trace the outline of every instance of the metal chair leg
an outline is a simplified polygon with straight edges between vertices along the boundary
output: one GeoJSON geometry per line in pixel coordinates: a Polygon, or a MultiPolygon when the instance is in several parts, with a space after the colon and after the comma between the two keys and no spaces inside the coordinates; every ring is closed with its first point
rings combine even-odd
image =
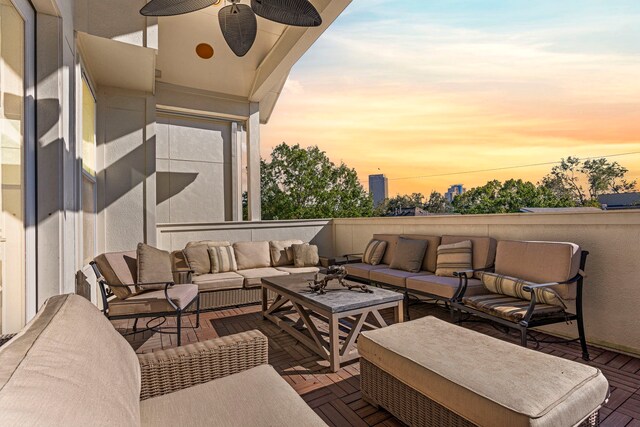
{"type": "Polygon", "coordinates": [[[590,360],[586,339],[584,326],[582,312],[581,307],[578,307],[577,312],[577,324],[578,328],[579,336],[582,352],[582,356],[583,360],[588,361],[590,360]]]}
{"type": "Polygon", "coordinates": [[[137,324],[139,319],[137,318],[135,318],[133,326],[133,332],[137,332],[137,324]]]}
{"type": "Polygon", "coordinates": [[[177,314],[177,345],[180,346],[181,344],[181,318],[182,314],[181,311],[178,311],[177,314]]]}
{"type": "Polygon", "coordinates": [[[527,328],[522,326],[520,327],[521,337],[521,346],[526,347],[527,347],[527,328]]]}
{"type": "Polygon", "coordinates": [[[409,307],[409,294],[407,289],[405,288],[404,297],[405,320],[411,320],[410,316],[409,307]]]}

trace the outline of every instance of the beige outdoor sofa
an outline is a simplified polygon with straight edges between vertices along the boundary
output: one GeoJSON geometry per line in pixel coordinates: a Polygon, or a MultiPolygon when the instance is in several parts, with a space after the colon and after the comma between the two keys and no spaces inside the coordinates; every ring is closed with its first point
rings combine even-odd
{"type": "Polygon", "coordinates": [[[277,241],[237,242],[233,244],[238,270],[234,272],[212,274],[207,248],[211,246],[229,246],[230,242],[204,241],[189,242],[184,249],[172,252],[173,269],[178,272],[175,277],[176,283],[193,283],[198,285],[200,296],[200,306],[202,310],[215,309],[261,302],[261,279],[265,277],[272,277],[300,273],[314,273],[319,271],[318,266],[302,267],[295,267],[290,251],[293,244],[303,244],[302,240],[285,240],[277,241]],[[195,271],[194,266],[188,262],[188,255],[199,258],[204,266],[200,271],[195,271]],[[185,274],[188,270],[192,274],[185,274]]]}
{"type": "Polygon", "coordinates": [[[120,336],[96,307],[78,295],[63,295],[50,298],[31,322],[11,340],[0,348],[0,425],[5,426],[211,426],[322,426],[326,425],[267,363],[267,338],[257,330],[153,353],[137,355],[126,340],[120,336]]]}

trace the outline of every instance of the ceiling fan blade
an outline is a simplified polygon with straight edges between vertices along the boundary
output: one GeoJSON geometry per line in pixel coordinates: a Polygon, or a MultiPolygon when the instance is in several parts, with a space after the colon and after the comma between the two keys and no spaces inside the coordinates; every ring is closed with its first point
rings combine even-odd
{"type": "Polygon", "coordinates": [[[256,38],[257,32],[257,22],[255,14],[248,5],[238,4],[233,4],[222,8],[219,12],[218,17],[221,30],[225,40],[236,56],[242,57],[250,50],[256,38]]]}
{"type": "Polygon", "coordinates": [[[140,13],[145,16],[173,16],[193,12],[215,4],[217,0],[150,0],[140,11],[140,13]]]}
{"type": "Polygon", "coordinates": [[[309,0],[251,0],[251,6],[253,10],[257,15],[269,20],[292,26],[313,27],[321,25],[322,19],[319,13],[309,0]]]}

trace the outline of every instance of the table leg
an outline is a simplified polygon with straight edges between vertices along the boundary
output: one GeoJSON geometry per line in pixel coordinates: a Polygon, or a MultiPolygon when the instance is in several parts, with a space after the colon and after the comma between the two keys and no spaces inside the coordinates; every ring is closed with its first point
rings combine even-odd
{"type": "Polygon", "coordinates": [[[395,322],[398,323],[402,323],[404,319],[404,303],[403,301],[399,301],[397,306],[396,306],[394,310],[395,316],[395,322]]]}
{"type": "Polygon", "coordinates": [[[262,289],[262,319],[264,320],[266,319],[265,315],[264,315],[268,307],[268,292],[267,288],[263,286],[262,289]]]}
{"type": "Polygon", "coordinates": [[[336,372],[340,367],[340,360],[339,337],[339,320],[337,314],[332,314],[329,319],[329,331],[330,347],[329,356],[330,368],[332,372],[336,372]]]}

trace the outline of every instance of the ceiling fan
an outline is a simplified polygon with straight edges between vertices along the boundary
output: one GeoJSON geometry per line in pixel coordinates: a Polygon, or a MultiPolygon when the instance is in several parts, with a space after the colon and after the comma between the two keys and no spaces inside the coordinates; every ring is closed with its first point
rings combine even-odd
{"type": "MultiPolygon", "coordinates": [[[[219,23],[225,40],[235,55],[242,57],[250,50],[256,38],[257,32],[257,24],[256,15],[272,21],[292,26],[313,27],[321,25],[322,19],[318,11],[309,0],[251,0],[251,6],[241,4],[239,0],[228,0],[231,4],[220,9],[218,16],[219,23]]],[[[221,0],[150,0],[139,12],[145,16],[171,16],[189,13],[220,3],[221,0]]]]}

